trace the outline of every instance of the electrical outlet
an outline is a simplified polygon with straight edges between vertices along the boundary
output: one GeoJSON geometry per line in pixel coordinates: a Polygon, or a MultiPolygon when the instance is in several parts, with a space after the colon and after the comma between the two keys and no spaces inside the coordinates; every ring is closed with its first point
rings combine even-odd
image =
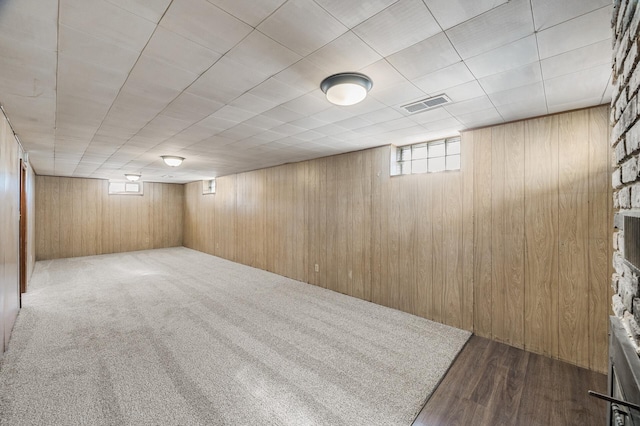
{"type": "Polygon", "coordinates": [[[314,268],[315,272],[319,272],[319,265],[317,264],[315,264],[314,268]]]}

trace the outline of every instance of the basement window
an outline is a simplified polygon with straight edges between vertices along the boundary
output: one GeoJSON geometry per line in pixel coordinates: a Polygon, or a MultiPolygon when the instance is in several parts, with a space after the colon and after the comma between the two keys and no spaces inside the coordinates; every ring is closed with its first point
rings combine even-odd
{"type": "Polygon", "coordinates": [[[210,194],[215,194],[216,190],[216,181],[214,177],[213,179],[203,180],[203,195],[210,194]]]}
{"type": "Polygon", "coordinates": [[[143,182],[131,182],[113,181],[109,181],[109,195],[143,195],[143,182]]]}
{"type": "Polygon", "coordinates": [[[420,143],[398,147],[395,150],[395,158],[392,159],[392,175],[403,175],[423,173],[429,173],[456,170],[460,170],[460,137],[454,137],[441,140],[420,143]]]}

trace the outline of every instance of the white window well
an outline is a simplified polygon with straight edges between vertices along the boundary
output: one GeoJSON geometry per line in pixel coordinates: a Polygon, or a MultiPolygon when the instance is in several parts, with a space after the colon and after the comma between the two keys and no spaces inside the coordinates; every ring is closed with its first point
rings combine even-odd
{"type": "Polygon", "coordinates": [[[392,175],[403,175],[447,171],[460,169],[460,137],[454,137],[441,140],[420,143],[398,147],[392,155],[392,175]]]}
{"type": "Polygon", "coordinates": [[[143,195],[143,182],[135,182],[113,181],[109,181],[109,195],[143,195]]]}

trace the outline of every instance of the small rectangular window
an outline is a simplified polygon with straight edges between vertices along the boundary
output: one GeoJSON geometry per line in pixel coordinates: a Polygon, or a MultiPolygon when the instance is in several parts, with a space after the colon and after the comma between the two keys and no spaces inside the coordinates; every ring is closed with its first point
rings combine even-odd
{"type": "Polygon", "coordinates": [[[429,142],[424,142],[412,145],[403,146],[396,149],[395,158],[392,158],[392,174],[397,175],[447,171],[460,169],[460,137],[455,137],[446,139],[429,142]]]}
{"type": "Polygon", "coordinates": [[[143,195],[143,182],[129,182],[109,181],[109,195],[143,195]]]}
{"type": "Polygon", "coordinates": [[[215,194],[216,190],[216,181],[214,177],[213,179],[203,180],[203,194],[215,194]]]}

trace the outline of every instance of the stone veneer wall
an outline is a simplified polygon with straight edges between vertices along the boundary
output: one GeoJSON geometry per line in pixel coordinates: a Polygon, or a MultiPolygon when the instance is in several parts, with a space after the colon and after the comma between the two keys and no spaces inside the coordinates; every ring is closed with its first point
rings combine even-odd
{"type": "Polygon", "coordinates": [[[615,271],[612,278],[614,292],[613,301],[613,312],[621,318],[634,338],[636,343],[640,343],[640,289],[637,275],[624,261],[623,230],[623,215],[636,212],[640,214],[640,180],[638,171],[640,158],[640,97],[638,91],[640,86],[639,45],[638,31],[640,26],[640,10],[637,0],[614,0],[614,10],[612,20],[614,46],[613,55],[613,80],[614,89],[612,99],[610,120],[612,128],[611,140],[615,170],[612,176],[612,184],[614,188],[613,204],[617,211],[614,222],[615,229],[613,238],[614,252],[613,260],[615,271]]]}

